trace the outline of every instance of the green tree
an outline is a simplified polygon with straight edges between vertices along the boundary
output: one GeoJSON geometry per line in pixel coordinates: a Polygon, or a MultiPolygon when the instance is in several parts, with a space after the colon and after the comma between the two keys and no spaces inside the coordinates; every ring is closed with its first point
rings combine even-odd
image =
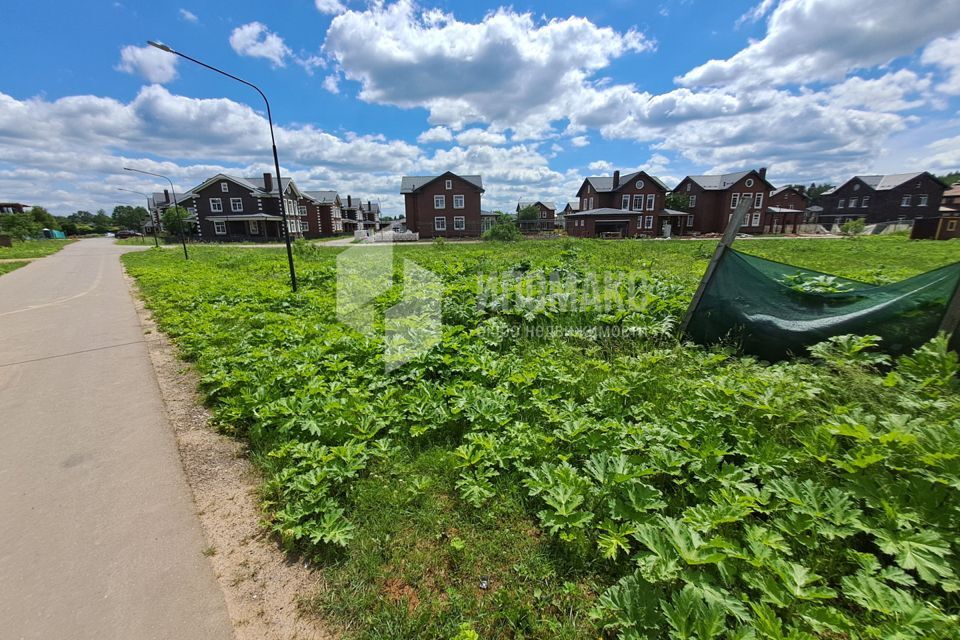
{"type": "Polygon", "coordinates": [[[808,196],[810,205],[822,205],[822,194],[827,191],[834,188],[834,185],[827,183],[818,184],[816,183],[811,183],[806,189],[805,193],[808,196]]]}
{"type": "Polygon", "coordinates": [[[92,224],[94,232],[100,234],[106,233],[116,228],[114,225],[113,221],[104,209],[99,209],[96,215],[93,216],[92,224]]]}
{"type": "Polygon", "coordinates": [[[190,216],[189,211],[182,207],[177,206],[164,209],[161,215],[161,224],[166,233],[172,235],[179,236],[181,231],[181,225],[184,234],[189,234],[192,226],[187,220],[190,216]]]}
{"type": "Polygon", "coordinates": [[[58,219],[42,206],[33,206],[29,212],[35,222],[41,225],[41,228],[56,229],[60,229],[60,225],[58,219]]]}
{"type": "Polygon", "coordinates": [[[16,239],[23,240],[40,236],[42,233],[43,225],[35,221],[30,212],[24,213],[8,213],[0,214],[0,234],[9,235],[16,239]]]}
{"type": "Polygon", "coordinates": [[[689,209],[689,196],[683,193],[672,192],[666,196],[665,203],[666,208],[671,210],[684,211],[689,209]]]}
{"type": "Polygon", "coordinates": [[[149,214],[145,207],[140,206],[134,207],[126,205],[119,205],[114,208],[111,216],[114,222],[120,229],[141,230],[142,224],[149,218],[149,214]]]}
{"type": "Polygon", "coordinates": [[[856,236],[863,232],[865,225],[863,218],[856,218],[847,221],[841,225],[841,234],[849,236],[856,236]]]}
{"type": "Polygon", "coordinates": [[[522,235],[511,217],[501,212],[495,224],[481,235],[484,241],[516,241],[521,239],[522,235]]]}
{"type": "Polygon", "coordinates": [[[518,211],[517,218],[519,220],[535,220],[539,218],[539,208],[534,205],[529,205],[524,207],[518,211]]]}

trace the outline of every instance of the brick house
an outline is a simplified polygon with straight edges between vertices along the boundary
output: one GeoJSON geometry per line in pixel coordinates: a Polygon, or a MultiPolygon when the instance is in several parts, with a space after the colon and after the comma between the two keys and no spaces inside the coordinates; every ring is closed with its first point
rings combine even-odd
{"type": "Polygon", "coordinates": [[[537,218],[533,220],[518,220],[521,231],[532,232],[553,231],[555,227],[556,215],[556,203],[547,201],[519,201],[515,212],[519,215],[521,210],[531,206],[537,209],[537,218]]]}
{"type": "Polygon", "coordinates": [[[665,200],[668,189],[660,179],[643,171],[634,172],[621,177],[620,171],[615,171],[611,177],[586,177],[577,193],[579,211],[573,212],[564,212],[565,231],[570,235],[580,237],[611,236],[630,237],[640,235],[660,236],[666,232],[669,224],[672,232],[687,215],[665,209],[665,200]]]}
{"type": "Polygon", "coordinates": [[[358,213],[364,229],[376,231],[380,229],[381,225],[380,217],[381,215],[380,204],[368,200],[364,203],[361,200],[358,213]]]}
{"type": "Polygon", "coordinates": [[[343,233],[343,224],[341,216],[341,201],[336,191],[326,190],[319,191],[304,191],[298,205],[300,215],[305,218],[304,237],[309,238],[324,237],[343,233]]]}
{"type": "Polygon", "coordinates": [[[943,193],[941,201],[941,210],[946,209],[960,212],[960,182],[956,182],[951,185],[951,187],[943,193]]]}
{"type": "Polygon", "coordinates": [[[761,224],[764,233],[797,233],[799,225],[803,223],[809,199],[803,191],[793,187],[783,187],[770,192],[767,203],[767,209],[761,224]]]}
{"type": "Polygon", "coordinates": [[[936,216],[944,191],[949,187],[927,171],[900,174],[855,176],[841,185],[823,194],[822,199],[823,211],[819,217],[822,224],[841,224],[848,220],[859,218],[870,224],[936,216]]]}
{"type": "Polygon", "coordinates": [[[307,222],[307,215],[301,215],[297,205],[304,197],[291,178],[284,178],[280,191],[271,173],[264,173],[262,177],[244,178],[218,174],[199,185],[178,200],[181,206],[185,206],[196,218],[200,239],[204,241],[223,242],[239,241],[246,242],[278,241],[284,239],[280,192],[287,213],[291,237],[301,237],[307,222]]]}
{"type": "Polygon", "coordinates": [[[406,224],[409,230],[420,234],[420,238],[447,237],[478,237],[484,229],[481,211],[481,198],[484,191],[481,175],[460,176],[449,171],[439,176],[406,176],[402,178],[400,192],[404,195],[406,224]]]}
{"type": "Polygon", "coordinates": [[[775,189],[766,179],[766,168],[761,169],[714,175],[687,176],[674,188],[674,193],[685,195],[690,199],[685,211],[691,216],[687,220],[689,232],[696,234],[711,233],[722,233],[732,214],[742,199],[749,199],[751,205],[742,227],[743,232],[761,233],[763,226],[764,208],[768,194],[775,189]]]}

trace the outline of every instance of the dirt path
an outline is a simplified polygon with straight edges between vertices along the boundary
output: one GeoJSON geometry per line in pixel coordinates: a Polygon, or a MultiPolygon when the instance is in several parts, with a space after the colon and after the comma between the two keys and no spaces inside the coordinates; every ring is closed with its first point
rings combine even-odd
{"type": "MultiPolygon", "coordinates": [[[[322,584],[322,573],[305,565],[302,560],[285,555],[260,524],[262,514],[258,506],[257,491],[260,481],[257,471],[247,459],[243,445],[231,438],[217,433],[208,425],[209,415],[197,393],[197,376],[192,367],[177,359],[175,348],[157,328],[149,312],[138,297],[136,304],[148,349],[157,377],[169,420],[174,430],[184,470],[198,508],[201,522],[210,546],[208,553],[226,600],[238,640],[318,640],[336,637],[325,628],[322,621],[302,611],[298,605],[300,598],[312,596],[322,584]]],[[[127,277],[131,287],[137,287],[132,279],[127,277]]]]}

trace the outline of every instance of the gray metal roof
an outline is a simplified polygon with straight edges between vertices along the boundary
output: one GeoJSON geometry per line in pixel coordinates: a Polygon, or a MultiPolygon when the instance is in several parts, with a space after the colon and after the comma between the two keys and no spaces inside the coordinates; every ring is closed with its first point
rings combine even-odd
{"type": "MultiPolygon", "coordinates": [[[[236,180],[244,181],[258,190],[266,193],[263,176],[255,177],[233,178],[236,180]]],[[[292,180],[291,178],[282,178],[282,191],[286,191],[292,180]]],[[[275,178],[273,181],[273,189],[269,192],[274,194],[277,193],[275,178]]]]}
{"type": "Polygon", "coordinates": [[[555,202],[547,201],[541,201],[522,201],[518,202],[518,208],[521,209],[538,204],[542,205],[548,209],[556,211],[556,206],[555,202]]]}
{"type": "Polygon", "coordinates": [[[567,214],[567,217],[580,217],[610,215],[639,215],[637,216],[651,215],[651,213],[646,211],[635,211],[626,209],[608,208],[597,208],[575,213],[567,214]]]}
{"type": "MultiPolygon", "coordinates": [[[[639,171],[621,175],[619,185],[615,188],[613,184],[613,176],[586,177],[586,178],[597,192],[611,192],[635,180],[640,174],[645,172],[639,171]]],[[[657,177],[646,174],[649,179],[653,181],[665,191],[670,190],[664,182],[657,177]]]]}
{"type": "Polygon", "coordinates": [[[861,181],[874,190],[889,190],[897,187],[907,182],[922,176],[924,172],[909,172],[911,173],[891,174],[883,175],[879,174],[863,175],[856,175],[842,184],[824,193],[823,195],[829,195],[856,179],[861,181]]]}
{"type": "MultiPolygon", "coordinates": [[[[428,183],[440,177],[441,176],[403,176],[401,180],[401,186],[400,193],[411,193],[428,183]]],[[[483,190],[481,175],[461,175],[453,174],[483,190]]]]}
{"type": "Polygon", "coordinates": [[[565,209],[568,208],[572,211],[579,211],[580,209],[580,203],[578,202],[567,202],[565,209]]]}
{"type": "Polygon", "coordinates": [[[338,195],[336,191],[330,190],[320,190],[318,191],[304,191],[303,194],[321,204],[331,204],[335,202],[338,195]]]}
{"type": "Polygon", "coordinates": [[[689,176],[689,178],[695,182],[702,188],[706,190],[725,190],[741,179],[751,171],[741,171],[725,174],[711,175],[689,176]]]}

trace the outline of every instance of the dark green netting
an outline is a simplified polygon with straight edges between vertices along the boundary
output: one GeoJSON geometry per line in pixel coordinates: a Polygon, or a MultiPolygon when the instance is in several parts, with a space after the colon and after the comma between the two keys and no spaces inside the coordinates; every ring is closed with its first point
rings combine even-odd
{"type": "Polygon", "coordinates": [[[807,353],[807,348],[830,337],[844,334],[877,335],[882,338],[881,349],[895,355],[911,351],[936,335],[947,306],[960,281],[960,262],[892,284],[875,286],[759,258],[728,249],[721,258],[687,327],[687,334],[698,343],[711,344],[732,339],[745,352],[772,361],[807,353]]]}

